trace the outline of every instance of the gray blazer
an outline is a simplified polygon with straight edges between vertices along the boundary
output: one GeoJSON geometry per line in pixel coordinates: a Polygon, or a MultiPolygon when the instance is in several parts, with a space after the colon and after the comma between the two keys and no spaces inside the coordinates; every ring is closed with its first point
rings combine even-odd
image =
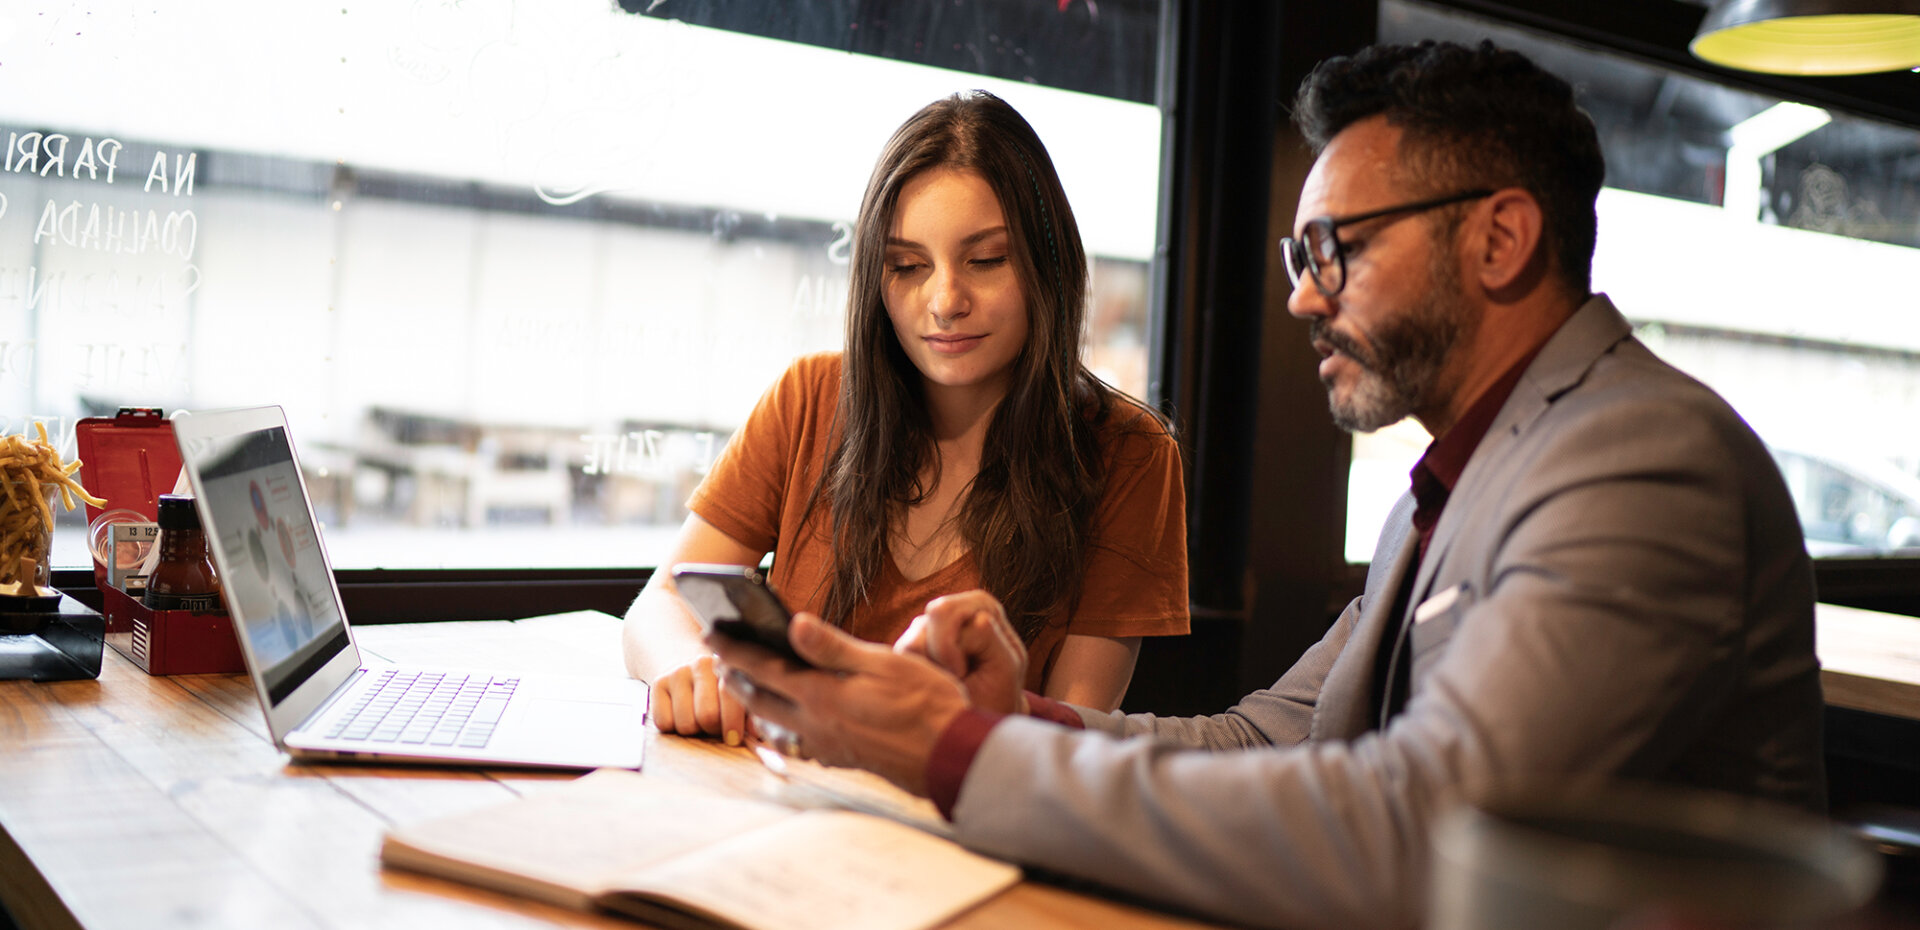
{"type": "Polygon", "coordinates": [[[1089,732],[1013,717],[995,727],[974,760],[953,813],[958,838],[980,850],[1110,885],[1217,918],[1264,926],[1406,926],[1417,920],[1425,884],[1429,820],[1448,802],[1505,788],[1566,787],[1609,776],[1724,790],[1819,809],[1824,805],[1820,690],[1814,645],[1812,573],[1791,499],[1767,450],[1716,394],[1654,357],[1604,296],[1584,304],[1538,353],[1469,462],[1436,527],[1403,616],[1390,616],[1394,595],[1413,561],[1410,496],[1397,504],[1378,545],[1364,592],[1281,680],[1218,716],[1178,719],[1081,711],[1089,732]],[[1376,651],[1406,623],[1414,624],[1398,660],[1411,662],[1411,697],[1383,730],[1373,717],[1376,651]]]}

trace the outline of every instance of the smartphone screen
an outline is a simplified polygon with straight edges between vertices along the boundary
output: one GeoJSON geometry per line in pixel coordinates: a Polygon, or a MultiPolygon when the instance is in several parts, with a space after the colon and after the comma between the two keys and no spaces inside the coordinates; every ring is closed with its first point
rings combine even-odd
{"type": "Polygon", "coordinates": [[[756,568],[745,566],[684,563],[673,568],[673,577],[679,593],[707,629],[740,640],[757,644],[802,665],[809,665],[792,648],[787,632],[792,615],[756,568]]]}

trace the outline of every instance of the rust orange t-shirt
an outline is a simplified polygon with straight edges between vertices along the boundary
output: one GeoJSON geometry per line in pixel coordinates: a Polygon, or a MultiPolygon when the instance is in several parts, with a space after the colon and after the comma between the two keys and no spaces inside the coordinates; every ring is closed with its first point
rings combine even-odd
{"type": "MultiPolygon", "coordinates": [[[[1188,598],[1182,473],[1177,444],[1148,413],[1123,402],[1112,410],[1099,436],[1108,469],[1106,494],[1094,516],[1086,568],[1078,593],[1029,646],[1029,688],[1040,692],[1067,634],[1121,637],[1185,634],[1188,630],[1188,598]]],[[[756,551],[775,553],[769,580],[792,610],[822,613],[832,578],[831,517],[824,502],[803,522],[806,505],[827,454],[841,383],[841,354],[825,353],[800,357],[766,393],[690,497],[689,509],[730,537],[756,551]]],[[[852,633],[870,641],[892,643],[932,598],[983,586],[970,552],[924,578],[909,582],[887,558],[868,601],[855,609],[849,624],[852,633]]]]}

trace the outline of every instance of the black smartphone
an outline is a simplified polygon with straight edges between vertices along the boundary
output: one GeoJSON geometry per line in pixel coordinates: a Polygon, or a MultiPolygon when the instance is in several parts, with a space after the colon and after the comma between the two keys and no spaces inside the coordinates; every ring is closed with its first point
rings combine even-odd
{"type": "Polygon", "coordinates": [[[691,607],[703,625],[711,631],[766,648],[800,665],[811,666],[792,649],[788,636],[791,614],[761,573],[755,567],[723,564],[682,563],[671,570],[680,597],[691,607]]]}

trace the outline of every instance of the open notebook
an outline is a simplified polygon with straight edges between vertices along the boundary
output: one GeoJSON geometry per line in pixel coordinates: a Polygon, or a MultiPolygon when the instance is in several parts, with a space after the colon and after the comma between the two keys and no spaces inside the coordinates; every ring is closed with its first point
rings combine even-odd
{"type": "Polygon", "coordinates": [[[851,811],[823,809],[801,811],[657,777],[606,769],[516,800],[395,828],[382,841],[382,863],[582,910],[621,913],[673,930],[921,930],[939,925],[1019,882],[1021,870],[894,820],[851,811]]]}

